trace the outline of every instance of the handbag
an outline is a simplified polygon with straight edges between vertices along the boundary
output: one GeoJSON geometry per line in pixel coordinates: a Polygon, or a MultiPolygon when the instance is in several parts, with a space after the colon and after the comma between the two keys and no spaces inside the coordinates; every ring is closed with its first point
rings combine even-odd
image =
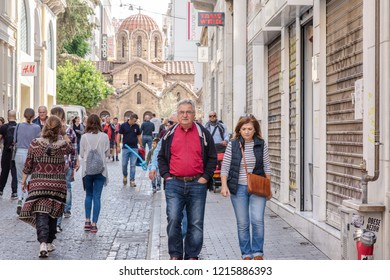
{"type": "Polygon", "coordinates": [[[242,156],[244,160],[244,164],[247,176],[247,180],[248,192],[255,195],[264,197],[269,198],[270,198],[272,194],[271,191],[270,180],[267,178],[260,175],[257,175],[252,173],[248,173],[246,161],[243,149],[241,145],[240,144],[241,148],[242,156]]]}

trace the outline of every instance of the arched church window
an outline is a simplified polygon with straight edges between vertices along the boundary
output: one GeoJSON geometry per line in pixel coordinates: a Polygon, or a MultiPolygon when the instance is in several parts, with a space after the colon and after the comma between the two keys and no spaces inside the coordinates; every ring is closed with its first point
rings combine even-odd
{"type": "Polygon", "coordinates": [[[142,56],[142,38],[143,37],[139,36],[137,38],[137,56],[140,57],[142,56]]]}
{"type": "Polygon", "coordinates": [[[155,45],[155,49],[154,47],[155,54],[155,58],[159,57],[158,56],[158,37],[155,37],[155,43],[154,41],[155,45]]]}
{"type": "Polygon", "coordinates": [[[137,74],[134,74],[134,82],[135,84],[138,80],[137,74]]]}
{"type": "Polygon", "coordinates": [[[180,92],[177,92],[177,100],[178,102],[182,99],[181,98],[180,92]]]}
{"type": "Polygon", "coordinates": [[[142,81],[142,74],[139,74],[139,76],[138,80],[142,81]]]}
{"type": "Polygon", "coordinates": [[[137,104],[141,104],[141,93],[139,92],[137,92],[137,104]]]}
{"type": "Polygon", "coordinates": [[[122,47],[121,45],[122,58],[126,57],[125,56],[125,37],[122,37],[122,47]]]}

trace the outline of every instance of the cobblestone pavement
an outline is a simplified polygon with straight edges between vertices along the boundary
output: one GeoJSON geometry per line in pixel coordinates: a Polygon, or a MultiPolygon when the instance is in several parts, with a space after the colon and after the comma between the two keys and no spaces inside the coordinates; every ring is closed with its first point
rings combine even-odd
{"type": "MultiPolygon", "coordinates": [[[[121,162],[108,162],[109,184],[103,189],[101,211],[98,223],[99,231],[95,234],[83,231],[84,215],[84,202],[85,194],[82,187],[80,172],[76,173],[75,181],[72,185],[73,193],[72,217],[63,219],[63,232],[58,234],[54,243],[57,247],[55,251],[51,253],[49,259],[62,260],[112,260],[116,259],[121,260],[149,259],[160,260],[168,259],[167,246],[165,204],[163,190],[153,195],[151,191],[147,173],[138,167],[136,179],[137,187],[132,189],[129,185],[124,187],[122,183],[121,162]]],[[[204,243],[200,259],[212,260],[221,259],[240,259],[235,218],[229,197],[224,199],[219,193],[208,192],[206,209],[204,243]]],[[[18,219],[16,213],[16,200],[10,200],[10,179],[0,200],[0,259],[6,260],[25,260],[38,259],[38,246],[35,229],[18,219]]],[[[267,259],[326,259],[328,258],[278,216],[268,209],[266,211],[265,255],[267,259]]]]}

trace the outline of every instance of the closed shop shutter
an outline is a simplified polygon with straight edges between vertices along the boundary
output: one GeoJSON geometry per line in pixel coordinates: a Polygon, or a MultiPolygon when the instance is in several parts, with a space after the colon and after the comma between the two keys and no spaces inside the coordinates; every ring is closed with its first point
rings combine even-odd
{"type": "Polygon", "coordinates": [[[354,91],[355,81],[363,77],[363,0],[327,0],[326,13],[327,11],[326,50],[327,95],[326,99],[327,113],[326,125],[327,135],[327,146],[326,189],[327,193],[326,198],[327,223],[340,229],[340,217],[338,209],[344,199],[359,199],[361,195],[360,179],[362,174],[359,166],[362,160],[363,144],[363,125],[362,120],[354,120],[354,107],[351,96],[354,91]]]}
{"type": "MultiPolygon", "coordinates": [[[[247,94],[246,99],[247,97],[246,104],[246,112],[253,112],[253,47],[249,46],[247,50],[247,94]]],[[[260,116],[255,116],[258,117],[260,116]]]]}
{"type": "Polygon", "coordinates": [[[296,188],[297,190],[296,181],[296,23],[293,23],[289,28],[289,204],[294,207],[296,202],[296,188]]]}
{"type": "Polygon", "coordinates": [[[279,37],[268,46],[268,109],[269,113],[268,120],[268,141],[271,169],[272,187],[274,198],[279,199],[280,189],[281,158],[281,95],[279,87],[279,77],[281,69],[281,38],[279,37]]]}

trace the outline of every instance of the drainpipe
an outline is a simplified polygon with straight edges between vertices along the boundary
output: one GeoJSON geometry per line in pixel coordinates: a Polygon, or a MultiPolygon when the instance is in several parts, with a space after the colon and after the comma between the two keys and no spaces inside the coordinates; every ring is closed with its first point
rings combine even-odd
{"type": "Polygon", "coordinates": [[[362,203],[367,205],[368,201],[367,186],[368,182],[372,182],[377,180],[379,176],[379,151],[381,143],[380,142],[380,40],[380,0],[376,0],[375,3],[375,149],[374,176],[369,176],[366,167],[366,160],[363,160],[362,165],[362,179],[361,183],[362,189],[362,203]]]}

